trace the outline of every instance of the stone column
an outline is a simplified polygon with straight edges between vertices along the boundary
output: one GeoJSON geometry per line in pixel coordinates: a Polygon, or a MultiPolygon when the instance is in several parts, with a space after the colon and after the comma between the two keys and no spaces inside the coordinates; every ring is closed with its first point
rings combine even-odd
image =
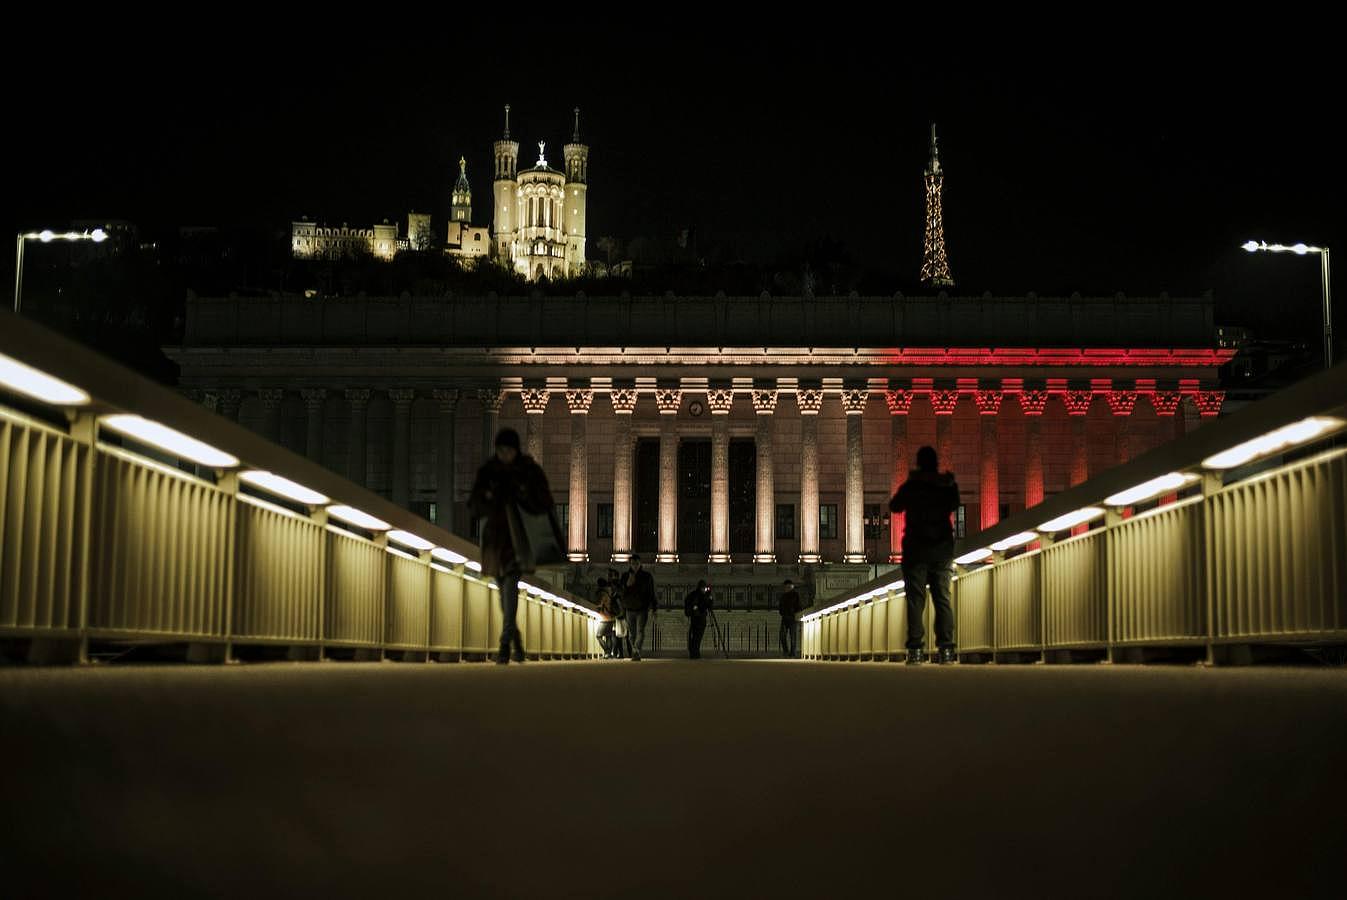
{"type": "Polygon", "coordinates": [[[774,513],[773,418],[779,393],[774,389],[753,389],[752,399],[757,418],[756,441],[756,488],[755,547],[754,562],[775,563],[774,542],[774,513]]]}
{"type": "Polygon", "coordinates": [[[546,411],[550,395],[548,388],[522,388],[521,398],[526,414],[526,430],[524,452],[542,465],[543,440],[541,420],[546,411]]]}
{"type": "MultiPolygon", "coordinates": [[[[906,478],[911,465],[907,443],[908,416],[913,398],[913,391],[904,389],[891,389],[886,392],[886,404],[890,413],[891,429],[890,449],[891,453],[891,482],[890,495],[895,494],[906,478]]],[[[890,513],[890,543],[889,562],[896,564],[902,561],[901,545],[906,515],[901,513],[890,513]]]]}
{"type": "Polygon", "coordinates": [[[437,524],[455,534],[458,526],[456,500],[457,496],[456,469],[456,410],[461,395],[458,389],[434,389],[431,394],[438,404],[438,442],[436,456],[437,524]]]}
{"type": "Polygon", "coordinates": [[[241,405],[242,397],[241,391],[234,389],[225,389],[217,392],[219,400],[219,413],[231,421],[237,422],[241,405]]]}
{"type": "Polygon", "coordinates": [[[678,439],[676,431],[676,417],[681,405],[681,390],[676,388],[657,388],[656,399],[660,417],[659,462],[659,513],[657,562],[678,562],[677,535],[677,465],[678,439]]]}
{"type": "Polygon", "coordinates": [[[1138,393],[1134,390],[1111,390],[1107,395],[1107,401],[1117,425],[1115,439],[1115,458],[1118,465],[1126,464],[1131,459],[1130,432],[1130,418],[1136,403],[1138,393]]]}
{"type": "Polygon", "coordinates": [[[797,392],[797,404],[801,419],[800,539],[799,562],[805,564],[821,562],[819,530],[818,451],[817,445],[818,419],[823,400],[822,387],[802,387],[797,392]]]}
{"type": "Polygon", "coordinates": [[[322,464],[322,448],[324,403],[327,393],[325,389],[303,389],[299,392],[306,405],[306,441],[305,450],[307,458],[315,463],[322,464]]]}
{"type": "Polygon", "coordinates": [[[937,389],[931,391],[930,400],[936,419],[936,450],[941,470],[953,471],[950,442],[952,421],[959,399],[959,391],[955,389],[937,389]]]}
{"type": "Polygon", "coordinates": [[[633,387],[613,387],[610,397],[615,415],[613,508],[613,545],[612,562],[621,563],[629,560],[633,549],[632,533],[633,519],[633,446],[631,434],[631,422],[638,395],[633,387]]]}
{"type": "Polygon", "coordinates": [[[350,480],[363,487],[366,483],[367,411],[367,405],[372,392],[368,389],[349,389],[344,392],[350,406],[350,419],[348,445],[348,476],[350,480]]]}
{"type": "Polygon", "coordinates": [[[862,427],[864,410],[868,399],[868,390],[857,387],[842,390],[841,397],[846,423],[845,541],[844,563],[866,563],[864,524],[864,472],[862,427]]]}
{"type": "Polygon", "coordinates": [[[571,432],[569,487],[569,510],[568,559],[573,562],[587,562],[587,523],[588,501],[587,478],[588,457],[587,452],[587,418],[593,399],[593,391],[588,389],[571,389],[566,391],[565,397],[570,414],[571,432]]]}
{"type": "Polygon", "coordinates": [[[275,388],[268,388],[257,391],[263,403],[263,416],[261,433],[269,441],[276,444],[280,444],[280,405],[284,395],[283,389],[275,388]]]}
{"type": "Polygon", "coordinates": [[[1041,420],[1049,395],[1045,389],[1025,389],[1019,395],[1019,400],[1026,422],[1025,475],[1025,507],[1030,508],[1042,502],[1044,498],[1044,476],[1041,431],[1041,420]]]}
{"type": "Polygon", "coordinates": [[[711,453],[711,542],[709,562],[729,562],[731,558],[729,550],[728,477],[729,416],[733,403],[733,389],[725,387],[708,389],[707,404],[711,411],[712,446],[711,453]]]}
{"type": "Polygon", "coordinates": [[[998,419],[1000,406],[1004,395],[1001,390],[978,390],[974,397],[979,411],[980,433],[979,495],[980,513],[980,530],[986,530],[999,522],[999,478],[998,419]]]}
{"type": "Polygon", "coordinates": [[[498,416],[504,400],[505,392],[499,389],[478,389],[478,399],[482,406],[482,450],[481,454],[483,462],[494,453],[494,440],[498,427],[498,416]]]}
{"type": "Polygon", "coordinates": [[[1093,391],[1086,389],[1065,391],[1062,395],[1062,400],[1070,418],[1072,434],[1073,453],[1070,477],[1070,485],[1075,486],[1087,480],[1089,476],[1088,455],[1088,438],[1086,426],[1088,412],[1093,400],[1093,391]]]}
{"type": "Polygon", "coordinates": [[[396,505],[407,508],[410,502],[410,408],[415,396],[414,389],[390,389],[387,394],[394,405],[392,452],[392,500],[396,505]]]}

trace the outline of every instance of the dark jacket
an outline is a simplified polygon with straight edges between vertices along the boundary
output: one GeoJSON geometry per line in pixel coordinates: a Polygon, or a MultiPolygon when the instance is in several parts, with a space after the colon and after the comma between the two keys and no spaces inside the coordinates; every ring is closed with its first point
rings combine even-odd
{"type": "Polygon", "coordinates": [[[796,614],[802,609],[801,599],[797,590],[792,589],[784,592],[779,596],[778,605],[779,612],[782,617],[793,619],[796,614]]]}
{"type": "Polygon", "coordinates": [[[639,612],[645,610],[654,610],[656,606],[655,588],[652,576],[648,570],[643,568],[637,573],[630,570],[622,576],[622,602],[625,609],[634,612],[639,612]],[[634,574],[634,584],[628,586],[627,579],[634,574]]]}
{"type": "Polygon", "coordinates": [[[710,591],[695,588],[685,597],[684,608],[685,616],[702,618],[706,617],[712,606],[712,595],[710,591]]]}
{"type": "Polygon", "coordinates": [[[926,551],[952,551],[953,535],[951,516],[960,506],[959,490],[952,473],[941,473],[913,470],[890,501],[889,508],[892,513],[906,513],[902,543],[904,555],[926,551]]]}
{"type": "Polygon", "coordinates": [[[523,510],[534,514],[553,510],[553,499],[543,470],[530,456],[520,454],[512,464],[506,465],[493,456],[479,468],[468,502],[471,511],[484,520],[481,543],[483,575],[501,576],[514,564],[516,557],[510,534],[507,505],[511,501],[517,502],[523,510]]]}

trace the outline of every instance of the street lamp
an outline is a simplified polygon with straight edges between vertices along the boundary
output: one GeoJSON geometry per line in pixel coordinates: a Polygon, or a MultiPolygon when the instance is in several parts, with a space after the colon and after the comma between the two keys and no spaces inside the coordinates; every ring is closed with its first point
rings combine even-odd
{"type": "Polygon", "coordinates": [[[14,299],[14,309],[16,314],[20,312],[21,306],[22,272],[25,241],[36,240],[45,244],[54,240],[77,241],[89,240],[99,244],[109,237],[103,228],[96,228],[91,231],[87,230],[82,232],[70,231],[61,234],[48,229],[37,232],[18,233],[17,237],[16,264],[16,275],[14,299]]]}
{"type": "Polygon", "coordinates": [[[1240,246],[1250,253],[1259,252],[1283,253],[1287,252],[1302,256],[1313,253],[1319,255],[1321,260],[1321,283],[1323,306],[1324,359],[1326,368],[1331,368],[1333,363],[1330,268],[1330,248],[1311,246],[1301,243],[1292,245],[1270,244],[1264,241],[1251,240],[1240,246]]]}

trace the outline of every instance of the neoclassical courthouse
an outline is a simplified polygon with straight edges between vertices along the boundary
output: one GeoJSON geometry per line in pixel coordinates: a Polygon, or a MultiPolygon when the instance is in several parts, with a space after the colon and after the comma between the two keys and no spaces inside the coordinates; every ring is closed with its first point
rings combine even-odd
{"type": "MultiPolygon", "coordinates": [[[[464,535],[476,533],[464,506],[474,476],[500,426],[515,426],[548,474],[569,539],[569,585],[583,591],[606,568],[638,552],[654,566],[665,604],[674,605],[698,578],[709,576],[731,609],[766,608],[783,577],[792,576],[808,595],[827,596],[900,559],[901,523],[885,506],[921,445],[932,444],[957,477],[964,501],[955,525],[968,534],[1194,427],[1222,409],[1217,369],[1235,353],[1217,344],[1212,298],[959,297],[942,292],[922,297],[614,297],[188,298],[185,343],[166,352],[181,366],[181,387],[215,409],[464,535]]],[[[584,264],[588,148],[576,139],[564,149],[566,172],[551,170],[542,154],[534,169],[517,171],[518,145],[509,139],[507,106],[506,135],[497,141],[492,246],[496,259],[530,277],[571,274],[584,264]]],[[[922,279],[934,287],[951,287],[941,216],[942,170],[933,126],[926,183],[926,241],[922,279]]],[[[452,199],[451,222],[471,220],[471,197],[462,168],[452,199]]]]}

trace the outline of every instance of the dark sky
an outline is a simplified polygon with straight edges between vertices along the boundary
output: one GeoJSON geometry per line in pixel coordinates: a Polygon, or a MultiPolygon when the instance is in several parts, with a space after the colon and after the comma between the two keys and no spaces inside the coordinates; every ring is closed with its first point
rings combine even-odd
{"type": "Polygon", "coordinates": [[[505,22],[530,15],[523,6],[487,21],[415,19],[338,28],[197,22],[166,36],[127,37],[113,19],[71,33],[66,24],[35,25],[7,83],[22,84],[25,70],[44,73],[16,91],[18,135],[35,150],[12,175],[11,225],[34,227],[80,217],[126,218],[150,228],[183,224],[283,225],[300,213],[352,224],[402,216],[412,207],[443,214],[459,154],[467,154],[479,222],[489,215],[491,143],[500,134],[502,104],[510,101],[522,162],[532,162],[540,139],[557,161],[576,104],[591,151],[590,234],[669,236],[685,226],[761,257],[824,237],[834,238],[908,289],[921,260],[922,182],[929,122],[939,122],[946,177],[946,232],[950,262],[961,292],[1185,294],[1214,289],[1227,319],[1303,322],[1312,332],[1318,320],[1318,272],[1313,260],[1246,256],[1236,245],[1249,237],[1342,244],[1341,65],[1308,20],[1278,28],[1261,19],[1240,35],[1139,24],[1131,36],[1107,21],[1054,23],[1080,33],[1030,40],[1010,29],[975,41],[949,32],[951,25],[907,19],[777,22],[780,32],[727,30],[707,15],[609,30],[571,22],[574,12],[539,13],[557,39],[538,43],[505,22]]]}

